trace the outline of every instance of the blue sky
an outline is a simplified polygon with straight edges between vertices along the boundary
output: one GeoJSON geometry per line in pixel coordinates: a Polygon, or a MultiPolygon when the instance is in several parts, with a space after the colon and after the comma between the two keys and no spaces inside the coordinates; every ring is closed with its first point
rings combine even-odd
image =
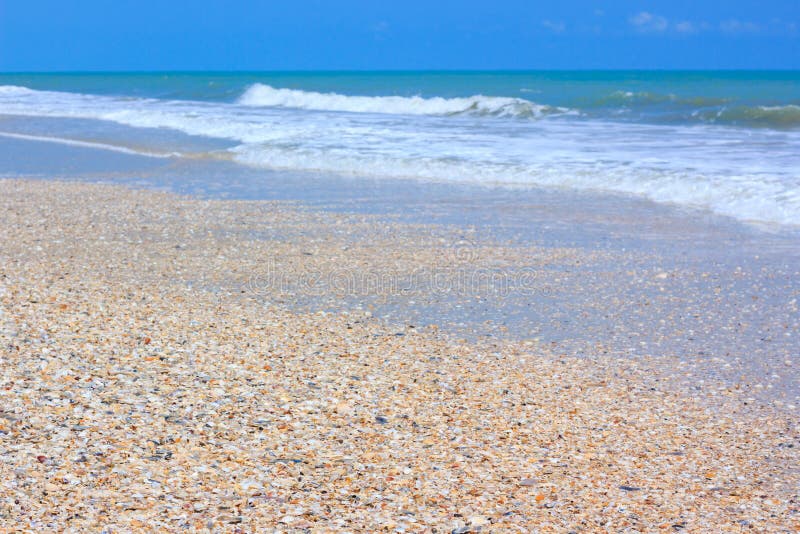
{"type": "Polygon", "coordinates": [[[128,0],[0,0],[0,71],[41,70],[259,70],[354,69],[470,69],[705,68],[800,68],[800,0],[659,1],[611,0],[606,2],[571,0],[544,2],[513,0],[296,0],[292,1],[128,0]]]}

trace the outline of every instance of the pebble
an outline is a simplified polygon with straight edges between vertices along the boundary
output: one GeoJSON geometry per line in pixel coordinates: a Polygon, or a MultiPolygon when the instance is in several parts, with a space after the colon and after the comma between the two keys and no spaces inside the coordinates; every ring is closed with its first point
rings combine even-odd
{"type": "MultiPolygon", "coordinates": [[[[446,254],[438,245],[419,251],[419,228],[398,227],[391,238],[378,243],[341,237],[333,230],[350,227],[368,236],[382,225],[342,215],[321,214],[279,203],[201,200],[110,186],[36,181],[0,180],[0,406],[0,499],[3,528],[13,531],[88,531],[197,530],[374,532],[394,523],[396,530],[453,532],[618,531],[737,531],[744,527],[760,532],[799,530],[800,447],[783,445],[800,443],[796,416],[751,404],[742,410],[746,390],[724,392],[729,408],[712,410],[690,396],[654,384],[646,360],[576,357],[546,343],[450,339],[444,327],[396,337],[397,329],[363,314],[305,313],[276,305],[278,293],[240,291],[269,258],[292,268],[309,261],[322,272],[337,270],[345,262],[389,270],[388,257],[404,257],[410,270],[446,254]],[[283,240],[256,240],[240,228],[271,228],[291,237],[283,240]],[[615,500],[612,481],[625,481],[615,500]]],[[[490,251],[494,258],[516,258],[499,246],[490,251]]]]}

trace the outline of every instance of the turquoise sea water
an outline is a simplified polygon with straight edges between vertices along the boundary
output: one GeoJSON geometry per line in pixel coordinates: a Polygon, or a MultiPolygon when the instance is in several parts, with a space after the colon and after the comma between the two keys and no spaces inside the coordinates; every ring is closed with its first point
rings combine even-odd
{"type": "Polygon", "coordinates": [[[487,186],[548,187],[606,191],[644,197],[659,202],[693,206],[744,220],[793,225],[800,222],[800,72],[701,72],[587,71],[583,72],[337,72],[299,73],[116,73],[0,74],[0,135],[95,146],[162,157],[221,158],[254,167],[388,178],[481,183],[487,186]]]}

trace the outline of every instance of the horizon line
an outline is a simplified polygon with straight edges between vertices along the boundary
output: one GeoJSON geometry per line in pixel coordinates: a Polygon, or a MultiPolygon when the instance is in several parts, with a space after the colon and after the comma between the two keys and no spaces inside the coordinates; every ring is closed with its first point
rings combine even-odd
{"type": "Polygon", "coordinates": [[[493,69],[443,68],[441,69],[233,69],[229,70],[221,69],[116,69],[104,70],[96,69],[12,70],[0,70],[0,75],[62,74],[219,74],[282,74],[335,73],[520,73],[543,72],[786,72],[800,72],[799,68],[541,68],[507,69],[501,68],[493,69]]]}

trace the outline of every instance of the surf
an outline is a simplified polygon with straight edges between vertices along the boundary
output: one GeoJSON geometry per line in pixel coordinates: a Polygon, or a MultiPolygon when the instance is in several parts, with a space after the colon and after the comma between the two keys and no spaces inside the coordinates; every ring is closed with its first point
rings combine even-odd
{"type": "Polygon", "coordinates": [[[520,98],[477,95],[466,97],[449,98],[439,97],[424,98],[420,96],[407,97],[399,96],[351,96],[335,93],[325,93],[282,88],[256,83],[249,87],[236,102],[242,105],[254,107],[272,107],[327,111],[411,115],[431,115],[435,116],[464,115],[528,118],[540,118],[551,115],[569,114],[572,110],[563,107],[544,105],[520,98]]]}

